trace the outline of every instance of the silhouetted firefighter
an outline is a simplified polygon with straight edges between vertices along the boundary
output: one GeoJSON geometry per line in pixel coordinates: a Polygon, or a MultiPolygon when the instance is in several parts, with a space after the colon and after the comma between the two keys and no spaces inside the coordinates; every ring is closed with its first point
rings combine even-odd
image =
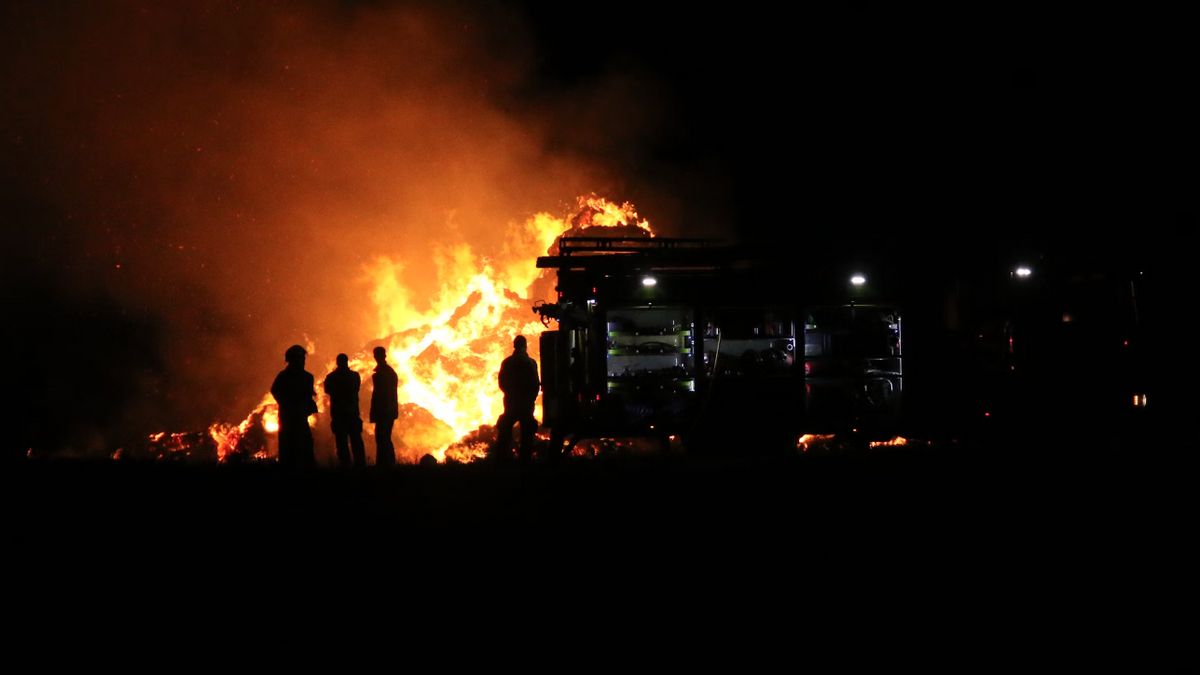
{"type": "Polygon", "coordinates": [[[312,432],[308,424],[308,417],[317,412],[313,375],[304,370],[306,351],[300,345],[293,345],[285,351],[285,361],[289,365],[276,376],[270,391],[278,404],[279,414],[279,460],[282,465],[309,467],[315,464],[312,432]]]}
{"type": "Polygon", "coordinates": [[[348,358],[346,354],[338,354],[336,358],[337,367],[327,375],[324,381],[324,389],[330,400],[331,428],[335,438],[338,459],[341,466],[351,466],[351,451],[353,451],[353,465],[360,467],[365,466],[365,453],[362,435],[362,422],[359,410],[359,393],[361,382],[360,374],[348,368],[348,358]]]}
{"type": "Polygon", "coordinates": [[[386,361],[387,352],[381,345],[372,350],[377,363],[372,379],[373,388],[370,411],[370,421],[375,424],[376,458],[376,466],[390,466],[396,463],[394,446],[391,440],[391,432],[398,415],[398,376],[386,361]]]}
{"type": "Polygon", "coordinates": [[[514,340],[514,352],[502,362],[498,379],[500,388],[504,395],[504,412],[497,423],[497,437],[494,455],[501,460],[509,457],[514,423],[521,425],[521,437],[519,455],[522,460],[528,460],[531,455],[534,436],[538,423],[533,414],[534,407],[540,388],[537,363],[527,353],[527,343],[525,336],[517,336],[514,340]]]}

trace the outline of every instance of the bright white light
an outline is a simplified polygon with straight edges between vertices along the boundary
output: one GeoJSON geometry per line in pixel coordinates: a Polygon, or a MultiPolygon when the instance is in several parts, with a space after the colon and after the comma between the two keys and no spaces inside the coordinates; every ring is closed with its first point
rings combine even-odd
{"type": "Polygon", "coordinates": [[[646,276],[642,279],[642,283],[644,286],[651,287],[657,285],[657,280],[653,277],[646,276]]]}
{"type": "Polygon", "coordinates": [[[1015,275],[1020,278],[1026,278],[1032,275],[1032,270],[1028,267],[1024,266],[1020,266],[1015,269],[1015,275]]]}
{"type": "Polygon", "coordinates": [[[856,274],[851,277],[850,281],[853,285],[858,286],[864,285],[866,282],[866,277],[861,274],[856,274]]]}

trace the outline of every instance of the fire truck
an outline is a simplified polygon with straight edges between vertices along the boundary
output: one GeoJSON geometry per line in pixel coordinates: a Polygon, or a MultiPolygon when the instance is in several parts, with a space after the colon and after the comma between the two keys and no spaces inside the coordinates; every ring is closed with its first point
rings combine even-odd
{"type": "Polygon", "coordinates": [[[693,453],[736,453],[793,447],[802,433],[873,430],[886,435],[898,417],[904,389],[900,310],[889,304],[807,295],[793,262],[774,254],[701,239],[633,237],[562,237],[555,255],[538,258],[538,268],[557,270],[557,301],[533,307],[548,328],[540,337],[544,424],[549,427],[554,454],[582,439],[642,437],[667,445],[674,439],[693,453]]]}

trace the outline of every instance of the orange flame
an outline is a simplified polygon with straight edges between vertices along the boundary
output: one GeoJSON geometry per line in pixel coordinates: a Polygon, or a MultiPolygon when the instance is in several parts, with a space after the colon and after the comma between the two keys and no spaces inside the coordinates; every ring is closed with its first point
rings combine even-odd
{"type": "MultiPolygon", "coordinates": [[[[379,333],[388,336],[382,341],[400,380],[400,399],[421,410],[406,409],[396,424],[401,442],[397,454],[414,463],[427,453],[444,462],[451,445],[486,425],[493,425],[502,411],[502,398],[495,381],[501,362],[510,352],[513,337],[527,335],[530,356],[538,358],[538,335],[544,328],[529,309],[536,300],[554,301],[553,278],[535,265],[537,256],[548,253],[562,234],[594,228],[633,227],[653,237],[649,223],[637,215],[632,203],[618,205],[593,195],[578,198],[578,211],[569,219],[538,212],[521,224],[511,223],[502,248],[493,255],[480,255],[468,243],[443,247],[433,252],[440,288],[425,309],[418,309],[403,279],[403,261],[380,256],[367,267],[379,316],[379,333]]],[[[482,456],[485,446],[477,444],[457,444],[449,458],[466,462],[482,456]]],[[[366,380],[373,365],[361,356],[352,365],[366,380]]],[[[541,418],[540,402],[534,416],[541,418]]]]}
{"type": "Polygon", "coordinates": [[[633,226],[643,230],[649,237],[654,235],[647,220],[639,218],[634,206],[628,202],[618,205],[593,195],[579,198],[579,211],[571,224],[579,227],[600,226],[604,227],[633,226]]]}

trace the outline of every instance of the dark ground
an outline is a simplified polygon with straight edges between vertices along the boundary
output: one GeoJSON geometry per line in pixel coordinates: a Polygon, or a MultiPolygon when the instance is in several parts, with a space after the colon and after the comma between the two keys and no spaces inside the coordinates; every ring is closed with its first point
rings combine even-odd
{"type": "MultiPolygon", "coordinates": [[[[368,623],[371,611],[406,616],[431,611],[429,621],[538,639],[550,633],[611,630],[643,636],[698,627],[728,646],[736,628],[778,647],[802,638],[799,626],[813,622],[846,637],[880,630],[905,642],[910,653],[958,662],[1027,665],[1033,652],[1042,663],[1111,662],[1117,648],[1131,665],[1173,664],[1183,624],[1173,618],[1188,598],[1194,497],[1178,444],[1145,436],[1116,443],[970,442],[730,460],[642,456],[513,465],[402,466],[389,471],[287,473],[274,466],[209,466],[120,462],[24,461],[6,467],[1,482],[11,599],[27,600],[46,621],[61,622],[63,607],[98,610],[148,595],[157,621],[204,606],[227,624],[248,607],[307,616],[318,606],[349,603],[368,623]],[[488,621],[506,622],[535,611],[532,622],[501,627],[488,621]]],[[[319,610],[317,622],[337,620],[319,610]]]]}
{"type": "MultiPolygon", "coordinates": [[[[820,450],[790,456],[698,459],[681,456],[634,455],[564,460],[558,463],[403,466],[391,470],[287,472],[274,465],[217,466],[177,463],[27,461],[11,464],[2,476],[6,530],[18,545],[48,544],[65,550],[97,548],[119,559],[125,551],[187,545],[221,550],[240,546],[298,548],[329,542],[342,546],[404,550],[410,542],[445,540],[468,549],[484,542],[502,543],[519,555],[522,547],[596,547],[619,557],[636,548],[639,555],[686,556],[722,550],[743,559],[808,558],[815,550],[867,554],[882,562],[936,553],[1004,559],[1040,551],[1039,558],[1085,556],[1087,548],[1113,546],[1150,556],[1164,553],[1181,540],[1169,534],[1184,523],[1190,478],[1178,458],[1184,449],[1161,439],[1141,438],[1079,444],[1016,438],[1001,445],[977,440],[891,448],[820,450]]],[[[1095,565],[1108,557],[1096,549],[1095,565]]]]}

